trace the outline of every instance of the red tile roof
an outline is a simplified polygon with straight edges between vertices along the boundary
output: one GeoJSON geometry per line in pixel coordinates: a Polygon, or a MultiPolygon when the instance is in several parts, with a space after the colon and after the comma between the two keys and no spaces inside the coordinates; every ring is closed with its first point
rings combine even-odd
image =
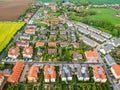
{"type": "Polygon", "coordinates": [[[79,43],[71,43],[74,48],[79,48],[79,43]]]}
{"type": "Polygon", "coordinates": [[[24,47],[23,52],[23,54],[30,55],[34,54],[33,53],[33,47],[31,46],[27,47],[24,47]]]}
{"type": "Polygon", "coordinates": [[[53,54],[57,53],[57,49],[53,48],[49,48],[51,49],[48,49],[48,54],[53,54]]]}
{"type": "Polygon", "coordinates": [[[25,32],[26,33],[35,33],[35,29],[33,28],[28,28],[30,29],[26,29],[25,32]]]}
{"type": "Polygon", "coordinates": [[[16,63],[14,67],[13,66],[12,74],[9,76],[7,81],[11,83],[17,83],[19,79],[19,78],[24,66],[24,62],[23,61],[20,61],[16,62],[16,63]]]}
{"type": "Polygon", "coordinates": [[[56,74],[55,67],[54,66],[50,66],[46,64],[44,67],[44,79],[50,79],[55,78],[56,80],[56,74]],[[52,71],[51,72],[53,73],[49,74],[48,71],[49,67],[52,71]]]}
{"type": "Polygon", "coordinates": [[[57,42],[48,42],[48,46],[51,47],[55,47],[57,44],[57,42]]]}
{"type": "Polygon", "coordinates": [[[112,68],[118,77],[119,75],[120,77],[120,65],[116,64],[115,63],[112,67],[112,68]]]}
{"type": "Polygon", "coordinates": [[[29,45],[29,41],[25,40],[19,40],[21,41],[17,41],[16,44],[18,46],[28,46],[29,45]]]}
{"type": "Polygon", "coordinates": [[[27,78],[28,76],[28,78],[31,77],[35,78],[37,81],[38,77],[37,74],[39,70],[40,69],[36,66],[32,66],[29,71],[28,74],[27,78]]]}
{"type": "Polygon", "coordinates": [[[17,47],[11,47],[8,52],[8,55],[15,55],[16,56],[17,55],[19,51],[19,47],[15,46],[17,47]]]}
{"type": "Polygon", "coordinates": [[[98,53],[94,51],[90,50],[88,51],[86,51],[85,54],[86,57],[98,57],[98,53]]]}
{"type": "Polygon", "coordinates": [[[41,47],[45,45],[44,44],[46,43],[37,41],[36,43],[36,47],[40,47],[39,46],[41,47]]]}
{"type": "Polygon", "coordinates": [[[107,79],[104,69],[101,67],[94,66],[93,69],[93,75],[98,79],[107,79]]]}

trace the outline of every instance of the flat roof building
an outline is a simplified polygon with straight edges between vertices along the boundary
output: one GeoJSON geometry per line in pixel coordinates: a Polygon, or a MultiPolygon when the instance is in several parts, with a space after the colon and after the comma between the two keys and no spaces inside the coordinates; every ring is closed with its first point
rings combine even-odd
{"type": "Polygon", "coordinates": [[[108,66],[112,66],[112,65],[116,64],[116,63],[113,57],[109,54],[108,54],[104,57],[106,62],[107,62],[108,66]]]}
{"type": "Polygon", "coordinates": [[[92,47],[96,47],[97,45],[98,44],[94,41],[84,36],[82,36],[82,41],[86,44],[92,47]]]}

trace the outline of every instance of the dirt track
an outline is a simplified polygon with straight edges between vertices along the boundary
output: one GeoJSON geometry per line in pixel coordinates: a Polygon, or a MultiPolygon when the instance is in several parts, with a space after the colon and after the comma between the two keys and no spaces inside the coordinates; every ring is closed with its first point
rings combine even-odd
{"type": "Polygon", "coordinates": [[[35,0],[0,0],[0,20],[14,20],[18,18],[28,7],[29,3],[30,3],[35,0]]]}

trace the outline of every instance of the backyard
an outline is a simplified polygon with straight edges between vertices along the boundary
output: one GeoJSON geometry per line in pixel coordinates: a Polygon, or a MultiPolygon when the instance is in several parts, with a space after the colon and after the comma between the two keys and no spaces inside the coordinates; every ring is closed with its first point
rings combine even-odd
{"type": "Polygon", "coordinates": [[[7,46],[10,41],[14,36],[17,32],[19,30],[23,27],[25,23],[23,22],[0,22],[0,52],[7,46]]]}

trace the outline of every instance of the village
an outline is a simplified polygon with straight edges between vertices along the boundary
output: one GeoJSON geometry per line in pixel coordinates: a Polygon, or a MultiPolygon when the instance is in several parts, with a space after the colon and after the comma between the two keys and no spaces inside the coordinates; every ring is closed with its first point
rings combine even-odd
{"type": "MultiPolygon", "coordinates": [[[[24,19],[26,23],[23,29],[23,32],[18,32],[19,36],[15,42],[10,45],[6,55],[2,59],[2,64],[10,66],[10,68],[3,68],[0,72],[0,90],[4,90],[3,87],[7,90],[64,90],[104,90],[119,90],[120,86],[120,68],[120,63],[114,55],[115,52],[119,53],[120,47],[120,38],[114,37],[110,34],[88,25],[81,22],[73,22],[68,19],[66,15],[57,16],[49,14],[50,12],[58,14],[57,12],[60,7],[55,3],[45,3],[44,6],[40,6],[40,8],[34,13],[28,11],[24,19]]],[[[72,3],[67,3],[62,4],[67,7],[72,7],[72,3]]]]}

